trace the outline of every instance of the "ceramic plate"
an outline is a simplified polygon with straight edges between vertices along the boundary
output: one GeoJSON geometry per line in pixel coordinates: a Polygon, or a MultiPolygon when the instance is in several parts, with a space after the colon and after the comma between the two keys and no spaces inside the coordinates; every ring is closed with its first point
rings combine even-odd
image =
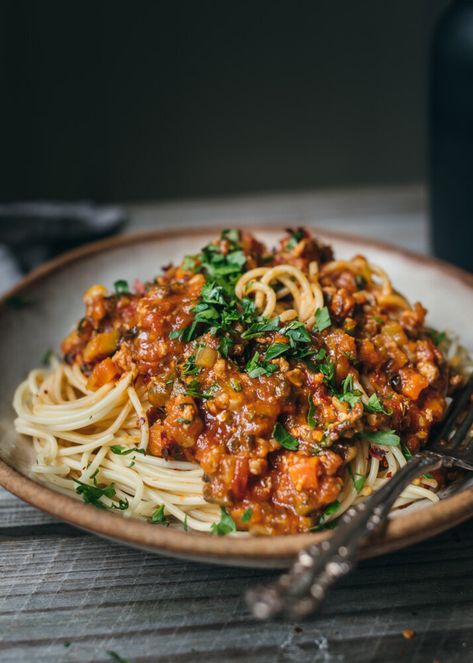
{"type": "MultiPolygon", "coordinates": [[[[25,279],[8,295],[22,296],[30,302],[28,306],[16,309],[10,306],[1,306],[0,343],[0,364],[2,368],[2,385],[0,404],[0,484],[23,500],[68,523],[119,542],[155,552],[223,564],[269,567],[285,567],[300,549],[315,541],[330,536],[330,532],[272,537],[218,537],[155,526],[94,508],[42,486],[31,477],[30,467],[34,459],[32,445],[14,432],[11,402],[14,390],[30,369],[38,365],[45,350],[56,347],[81,315],[83,307],[81,295],[91,283],[102,283],[111,286],[116,279],[150,279],[167,263],[180,260],[184,254],[196,252],[217,235],[217,229],[199,230],[182,229],[121,237],[80,248],[43,266],[25,279]]],[[[430,325],[455,330],[468,348],[473,348],[473,327],[470,320],[473,303],[473,276],[440,262],[375,242],[320,230],[317,234],[331,244],[340,258],[349,258],[360,252],[386,270],[399,290],[407,294],[412,301],[419,299],[428,308],[430,325]]],[[[473,488],[464,484],[436,504],[404,513],[390,520],[384,532],[362,550],[364,558],[400,548],[433,535],[455,525],[473,515],[473,488]]],[[[270,245],[275,244],[283,229],[266,229],[255,233],[270,245]]]]}

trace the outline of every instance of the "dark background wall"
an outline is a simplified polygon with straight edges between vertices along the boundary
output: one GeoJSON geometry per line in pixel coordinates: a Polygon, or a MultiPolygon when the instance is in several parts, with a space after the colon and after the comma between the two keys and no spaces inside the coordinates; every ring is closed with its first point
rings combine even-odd
{"type": "Polygon", "coordinates": [[[181,2],[98,0],[91,2],[2,0],[1,6],[0,84],[3,92],[0,107],[1,138],[0,199],[5,200],[32,198],[90,198],[98,201],[152,199],[282,189],[422,181],[426,170],[426,102],[428,47],[435,18],[447,0],[375,0],[249,1],[181,2]]]}

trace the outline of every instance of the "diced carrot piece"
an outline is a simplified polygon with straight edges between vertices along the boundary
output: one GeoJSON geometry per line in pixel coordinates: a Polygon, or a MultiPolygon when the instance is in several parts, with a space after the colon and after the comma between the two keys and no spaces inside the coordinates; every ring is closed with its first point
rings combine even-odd
{"type": "Polygon", "coordinates": [[[120,370],[112,360],[112,359],[108,357],[95,366],[87,382],[87,387],[92,390],[96,390],[100,387],[110,382],[120,374],[120,370]]]}
{"type": "Polygon", "coordinates": [[[162,457],[164,448],[167,446],[168,440],[161,423],[157,422],[149,428],[149,433],[148,452],[152,455],[162,457]]]}
{"type": "Polygon", "coordinates": [[[403,394],[413,400],[417,400],[420,394],[429,384],[428,380],[414,369],[412,368],[402,368],[399,372],[401,379],[401,389],[403,394]]]}
{"type": "Polygon", "coordinates": [[[316,457],[308,457],[306,458],[302,458],[289,467],[289,475],[295,487],[299,491],[304,490],[317,489],[319,483],[318,476],[318,470],[321,461],[316,457]]]}
{"type": "Polygon", "coordinates": [[[105,357],[114,353],[117,348],[119,338],[118,331],[114,330],[114,331],[99,333],[91,339],[85,348],[83,354],[84,361],[87,363],[91,362],[101,357],[105,357]]]}

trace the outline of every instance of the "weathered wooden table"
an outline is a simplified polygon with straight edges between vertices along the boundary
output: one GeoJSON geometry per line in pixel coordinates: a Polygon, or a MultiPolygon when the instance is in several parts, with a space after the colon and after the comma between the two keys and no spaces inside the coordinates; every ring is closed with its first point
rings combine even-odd
{"type": "MultiPolygon", "coordinates": [[[[473,527],[468,523],[432,540],[391,555],[363,562],[355,573],[333,590],[321,614],[302,624],[262,624],[254,622],[241,599],[244,590],[255,582],[273,577],[273,572],[208,566],[146,554],[96,538],[51,519],[0,490],[0,660],[4,663],[55,663],[125,661],[136,663],[194,662],[357,663],[411,661],[417,663],[460,663],[473,661],[473,527]],[[402,636],[406,628],[415,632],[410,640],[402,636]]],[[[263,222],[314,223],[386,239],[420,251],[428,252],[424,194],[419,188],[393,190],[286,195],[133,207],[134,227],[168,226],[179,220],[189,224],[224,221],[248,225],[263,222]]]]}

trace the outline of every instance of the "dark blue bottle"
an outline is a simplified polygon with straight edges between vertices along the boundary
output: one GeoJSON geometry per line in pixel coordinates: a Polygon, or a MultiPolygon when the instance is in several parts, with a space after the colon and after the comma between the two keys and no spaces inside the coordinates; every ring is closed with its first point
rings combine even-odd
{"type": "Polygon", "coordinates": [[[439,21],[434,37],[431,56],[430,105],[430,175],[432,234],[434,254],[473,272],[473,0],[456,0],[448,9],[439,21]]]}

